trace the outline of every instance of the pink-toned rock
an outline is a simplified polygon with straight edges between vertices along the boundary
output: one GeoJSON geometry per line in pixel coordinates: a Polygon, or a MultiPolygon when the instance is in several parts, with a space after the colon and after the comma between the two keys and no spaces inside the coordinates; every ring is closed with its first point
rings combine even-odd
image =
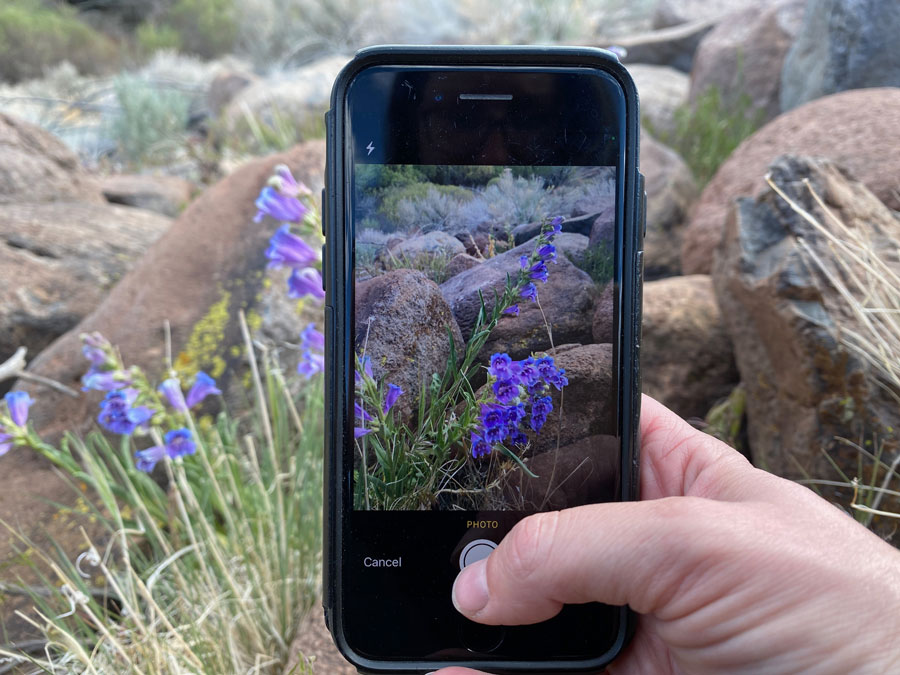
{"type": "Polygon", "coordinates": [[[844,166],[889,207],[900,211],[900,154],[888,139],[900,138],[900,88],[876,88],[844,92],[816,100],[779,116],[743,142],[721,166],[691,211],[682,246],[682,270],[684,274],[710,273],[714,252],[721,238],[726,215],[735,198],[757,194],[764,186],[764,176],[770,163],[780,154],[789,153],[826,157],[844,166]]]}
{"type": "Polygon", "coordinates": [[[160,175],[116,174],[98,178],[103,195],[109,202],[156,212],[169,217],[175,217],[187,206],[197,189],[196,185],[188,180],[174,176],[160,175]]]}
{"type": "Polygon", "coordinates": [[[408,269],[398,269],[358,283],[356,289],[355,309],[357,350],[366,354],[371,360],[374,377],[401,387],[404,393],[397,402],[397,408],[404,417],[408,417],[416,408],[422,387],[429,382],[434,374],[443,374],[450,357],[450,334],[452,334],[458,353],[462,352],[463,339],[456,321],[438,286],[419,271],[408,269]]]}
{"type": "Polygon", "coordinates": [[[19,202],[33,202],[38,203],[56,201],[102,203],[104,199],[96,182],[82,170],[74,153],[58,138],[41,128],[0,112],[0,203],[19,202]]]}
{"type": "Polygon", "coordinates": [[[0,362],[11,356],[18,347],[26,346],[30,356],[34,356],[96,309],[111,288],[170,226],[169,219],[152,212],[100,203],[73,203],[49,201],[45,203],[0,204],[0,276],[8,282],[0,285],[0,362]]]}
{"type": "Polygon", "coordinates": [[[736,108],[744,96],[749,97],[749,114],[759,114],[766,122],[780,113],[781,74],[785,58],[802,25],[806,0],[779,0],[760,7],[750,7],[731,16],[721,22],[702,39],[695,55],[690,81],[690,100],[694,101],[712,87],[719,92],[723,105],[727,108],[736,108]]]}
{"type": "MultiPolygon", "coordinates": [[[[820,225],[816,227],[771,190],[763,191],[755,198],[741,198],[731,210],[712,275],[721,313],[734,344],[736,359],[745,391],[750,451],[756,464],[784,477],[845,480],[833,467],[838,466],[845,476],[856,476],[861,458],[857,450],[837,439],[876,439],[885,446],[881,461],[889,464],[897,452],[900,421],[895,389],[883,375],[875,345],[882,340],[837,289],[832,279],[842,279],[857,302],[884,308],[877,295],[871,299],[869,264],[883,265],[884,274],[900,274],[897,243],[900,239],[900,221],[864,186],[827,161],[785,155],[770,166],[773,182],[820,225]],[[854,243],[852,255],[835,247],[823,233],[854,243]],[[811,190],[827,205],[827,212],[819,206],[811,190]]],[[[881,284],[882,293],[897,293],[881,284]]]]}
{"type": "Polygon", "coordinates": [[[643,391],[660,401],[683,417],[704,417],[712,406],[730,393],[739,380],[730,339],[717,304],[711,278],[706,275],[691,275],[646,282],[644,286],[641,361],[643,391]]]}
{"type": "Polygon", "coordinates": [[[647,197],[647,231],[644,243],[645,278],[652,279],[681,274],[680,255],[682,236],[689,207],[697,195],[697,187],[689,168],[677,153],[644,132],[641,139],[641,169],[645,176],[647,197]]]}

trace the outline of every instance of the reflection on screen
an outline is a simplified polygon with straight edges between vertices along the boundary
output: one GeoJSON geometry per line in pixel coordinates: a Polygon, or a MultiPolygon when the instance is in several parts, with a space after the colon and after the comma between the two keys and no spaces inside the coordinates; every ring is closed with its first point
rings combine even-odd
{"type": "Polygon", "coordinates": [[[616,499],[619,460],[613,371],[614,299],[615,167],[404,165],[357,164],[354,177],[355,297],[354,508],[370,510],[547,510],[616,499]]]}

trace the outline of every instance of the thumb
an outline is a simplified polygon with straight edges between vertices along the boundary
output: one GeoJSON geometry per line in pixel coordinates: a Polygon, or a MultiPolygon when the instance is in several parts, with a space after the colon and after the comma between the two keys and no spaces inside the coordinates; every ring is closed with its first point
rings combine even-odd
{"type": "MultiPolygon", "coordinates": [[[[519,522],[486,559],[470,565],[459,574],[453,586],[453,604],[465,616],[480,623],[510,625],[537,623],[555,616],[564,605],[595,601],[615,605],[629,605],[639,613],[655,613],[667,605],[677,604],[678,595],[687,587],[693,587],[705,571],[719,568],[745,548],[739,538],[756,527],[741,503],[715,501],[696,497],[674,497],[641,502],[599,504],[533,515],[519,522]]],[[[706,598],[729,592],[712,579],[702,593],[706,598]]]]}

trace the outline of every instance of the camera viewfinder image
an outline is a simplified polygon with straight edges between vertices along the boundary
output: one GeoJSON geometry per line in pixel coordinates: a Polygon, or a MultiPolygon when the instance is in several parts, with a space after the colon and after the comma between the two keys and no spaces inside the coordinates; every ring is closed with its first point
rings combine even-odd
{"type": "Polygon", "coordinates": [[[354,200],[355,252],[355,293],[354,508],[368,510],[548,510],[616,499],[619,469],[614,361],[614,311],[615,167],[363,165],[356,165],[354,200]]]}

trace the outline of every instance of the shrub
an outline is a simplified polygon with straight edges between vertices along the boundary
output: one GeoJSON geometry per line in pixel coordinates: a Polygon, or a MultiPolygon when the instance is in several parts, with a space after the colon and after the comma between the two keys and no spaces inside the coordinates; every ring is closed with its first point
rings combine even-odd
{"type": "MultiPolygon", "coordinates": [[[[753,112],[751,98],[744,93],[734,105],[725,105],[717,87],[710,87],[691,104],[686,104],[675,111],[675,130],[668,134],[657,134],[661,140],[679,153],[691,169],[700,187],[706,184],[720,166],[741,142],[759,128],[763,119],[761,111],[753,112]]],[[[651,124],[647,129],[652,133],[656,133],[651,124]]]]}
{"type": "Polygon", "coordinates": [[[180,145],[186,131],[190,101],[186,95],[179,91],[161,88],[142,78],[131,76],[122,76],[116,79],[114,87],[120,110],[113,123],[113,134],[123,158],[132,163],[138,164],[156,161],[166,161],[180,145]]]}
{"type": "Polygon", "coordinates": [[[162,25],[179,36],[180,46],[184,51],[208,59],[230,52],[234,46],[238,31],[237,14],[234,0],[175,0],[174,4],[160,16],[162,25]]]}
{"type": "Polygon", "coordinates": [[[4,0],[0,9],[0,79],[14,82],[40,77],[46,68],[65,60],[70,62],[83,73],[96,73],[113,69],[118,59],[116,45],[110,38],[95,30],[80,20],[73,9],[63,6],[46,6],[38,0],[4,0]]]}
{"type": "Polygon", "coordinates": [[[588,274],[598,287],[605,286],[614,277],[614,257],[612,247],[605,244],[600,244],[585,249],[580,255],[566,254],[574,265],[588,274]]]}
{"type": "Polygon", "coordinates": [[[141,53],[149,56],[160,50],[180,50],[182,43],[181,36],[177,30],[170,26],[166,25],[160,25],[154,22],[144,22],[135,30],[135,38],[139,49],[141,53]]]}
{"type": "Polygon", "coordinates": [[[379,215],[393,225],[393,230],[426,229],[442,229],[451,215],[464,203],[473,198],[473,193],[464,188],[448,185],[437,185],[427,182],[410,184],[397,188],[388,188],[382,191],[379,215]]]}

